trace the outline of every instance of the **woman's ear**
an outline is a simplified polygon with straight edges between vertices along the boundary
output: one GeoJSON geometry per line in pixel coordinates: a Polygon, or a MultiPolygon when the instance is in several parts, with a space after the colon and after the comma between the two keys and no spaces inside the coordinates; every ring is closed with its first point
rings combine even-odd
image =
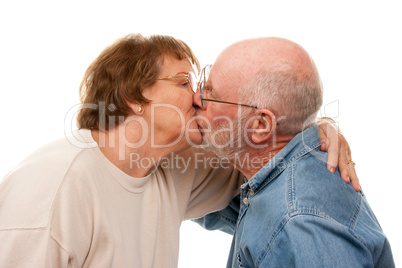
{"type": "Polygon", "coordinates": [[[127,102],[127,104],[134,114],[138,115],[142,115],[144,112],[144,108],[142,104],[138,103],[133,103],[127,102]]]}
{"type": "Polygon", "coordinates": [[[275,132],[277,123],[275,115],[269,110],[265,109],[259,109],[261,110],[257,110],[257,112],[251,123],[251,138],[254,143],[259,144],[267,142],[273,134],[275,132]]]}

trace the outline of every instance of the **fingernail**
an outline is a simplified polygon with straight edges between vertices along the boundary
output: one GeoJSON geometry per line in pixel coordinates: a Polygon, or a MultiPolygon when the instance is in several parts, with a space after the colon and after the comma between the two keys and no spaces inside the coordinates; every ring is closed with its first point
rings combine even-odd
{"type": "Polygon", "coordinates": [[[349,185],[351,182],[351,180],[349,176],[347,177],[348,181],[349,185]]]}

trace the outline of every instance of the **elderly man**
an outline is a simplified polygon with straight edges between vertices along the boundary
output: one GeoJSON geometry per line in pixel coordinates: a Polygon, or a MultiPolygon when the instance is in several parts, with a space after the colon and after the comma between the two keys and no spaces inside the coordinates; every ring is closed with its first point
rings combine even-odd
{"type": "MultiPolygon", "coordinates": [[[[204,68],[199,91],[194,97],[194,103],[198,108],[198,123],[203,135],[204,145],[221,156],[227,159],[248,178],[242,186],[238,206],[232,205],[223,211],[208,215],[199,221],[204,227],[228,230],[226,224],[235,231],[228,263],[229,267],[393,267],[394,263],[389,243],[362,192],[356,192],[351,185],[341,181],[338,170],[332,174],[326,168],[327,155],[319,150],[320,140],[315,122],[316,115],[322,103],[322,91],[320,79],[315,65],[305,50],[293,42],[278,38],[262,38],[243,41],[230,46],[221,53],[209,73],[208,67],[204,68]]],[[[343,162],[353,168],[354,163],[349,159],[343,162]]]]}

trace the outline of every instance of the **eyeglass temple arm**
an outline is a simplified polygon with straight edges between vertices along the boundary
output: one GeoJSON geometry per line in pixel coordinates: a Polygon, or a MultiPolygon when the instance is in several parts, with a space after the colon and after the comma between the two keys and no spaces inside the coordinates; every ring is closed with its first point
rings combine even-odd
{"type": "Polygon", "coordinates": [[[201,100],[205,101],[209,101],[221,103],[236,105],[242,106],[249,107],[257,109],[261,109],[259,107],[254,105],[250,105],[238,103],[229,102],[225,101],[210,99],[205,98],[201,98],[201,100]]]}

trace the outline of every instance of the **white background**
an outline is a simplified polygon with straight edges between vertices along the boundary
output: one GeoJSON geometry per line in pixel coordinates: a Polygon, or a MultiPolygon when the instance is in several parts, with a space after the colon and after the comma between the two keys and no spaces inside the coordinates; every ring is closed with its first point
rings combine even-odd
{"type": "MultiPolygon", "coordinates": [[[[351,0],[325,1],[184,1],[153,2],[153,1],[124,1],[2,1],[0,5],[0,143],[0,179],[30,152],[44,143],[64,135],[64,119],[70,108],[79,102],[78,89],[84,71],[101,50],[116,39],[132,32],[138,32],[144,35],[157,34],[167,34],[183,40],[191,46],[202,64],[212,63],[222,49],[233,42],[247,38],[265,36],[278,36],[287,38],[301,44],[311,54],[319,69],[324,84],[325,94],[323,116],[331,116],[337,120],[351,146],[356,167],[362,186],[369,201],[391,243],[396,264],[402,265],[401,203],[401,129],[400,124],[401,114],[402,42],[401,33],[402,23],[401,8],[398,1],[355,1],[351,0]]],[[[231,236],[217,232],[207,232],[190,222],[184,222],[182,228],[180,267],[225,267],[231,236]]]]}

